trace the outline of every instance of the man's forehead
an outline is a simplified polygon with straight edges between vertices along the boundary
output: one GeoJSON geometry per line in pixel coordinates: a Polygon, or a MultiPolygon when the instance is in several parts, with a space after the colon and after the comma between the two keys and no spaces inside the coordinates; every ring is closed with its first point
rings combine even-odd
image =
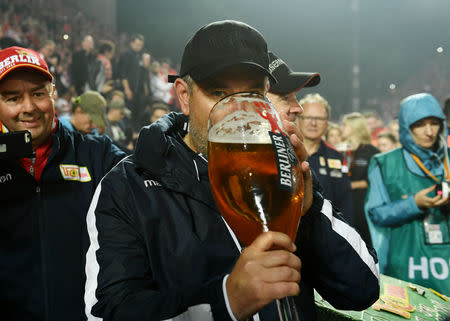
{"type": "Polygon", "coordinates": [[[327,112],[326,109],[321,103],[317,102],[306,102],[308,103],[304,103],[302,106],[305,112],[308,111],[322,112],[325,113],[327,112]]]}
{"type": "Polygon", "coordinates": [[[19,81],[27,82],[31,83],[35,85],[46,85],[51,83],[48,78],[41,73],[32,69],[16,70],[9,73],[4,78],[0,80],[0,87],[6,87],[13,86],[19,81]]]}

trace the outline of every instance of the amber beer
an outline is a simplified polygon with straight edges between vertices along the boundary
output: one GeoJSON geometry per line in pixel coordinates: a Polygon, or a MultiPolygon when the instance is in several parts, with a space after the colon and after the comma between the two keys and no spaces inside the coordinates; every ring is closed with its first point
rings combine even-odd
{"type": "Polygon", "coordinates": [[[268,230],[282,232],[288,235],[294,242],[301,213],[303,197],[303,183],[301,174],[298,166],[293,166],[293,179],[302,183],[293,182],[294,189],[288,190],[279,188],[279,181],[277,165],[275,157],[274,146],[270,143],[228,143],[209,141],[208,163],[210,180],[216,204],[227,222],[240,240],[247,246],[252,243],[255,238],[264,231],[264,226],[267,226],[268,230]]]}

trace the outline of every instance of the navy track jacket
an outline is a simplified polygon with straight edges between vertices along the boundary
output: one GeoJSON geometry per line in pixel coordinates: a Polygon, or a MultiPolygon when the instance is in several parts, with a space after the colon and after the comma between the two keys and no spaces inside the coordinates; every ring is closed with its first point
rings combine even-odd
{"type": "MultiPolygon", "coordinates": [[[[102,180],[96,191],[87,218],[91,244],[87,256],[86,308],[89,320],[168,320],[232,320],[224,293],[224,277],[230,273],[240,254],[233,235],[224,222],[214,202],[208,178],[207,161],[187,147],[182,139],[187,130],[187,119],[183,115],[173,113],[165,116],[155,123],[142,129],[138,141],[135,154],[124,159],[102,180]]],[[[357,310],[367,308],[379,297],[379,276],[377,259],[374,250],[366,246],[357,232],[346,223],[340,214],[335,211],[329,201],[323,199],[319,192],[315,191],[313,206],[302,219],[297,239],[298,253],[303,265],[302,270],[301,293],[296,299],[302,320],[315,320],[313,288],[337,308],[357,310]]],[[[271,320],[276,311],[273,303],[259,311],[260,321],[271,320]]]]}
{"type": "Polygon", "coordinates": [[[96,186],[104,175],[125,155],[106,137],[85,135],[70,132],[60,124],[57,130],[52,136],[52,149],[41,176],[39,184],[17,161],[0,160],[0,186],[0,319],[9,321],[20,320],[47,321],[62,320],[67,321],[86,320],[83,299],[85,280],[85,255],[89,244],[86,226],[86,214],[96,186]]]}

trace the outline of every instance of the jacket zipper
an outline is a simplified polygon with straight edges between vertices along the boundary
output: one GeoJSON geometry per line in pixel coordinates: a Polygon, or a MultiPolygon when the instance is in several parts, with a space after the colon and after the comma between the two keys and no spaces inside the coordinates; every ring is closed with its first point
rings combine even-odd
{"type": "MultiPolygon", "coordinates": [[[[42,209],[42,203],[40,183],[37,183],[36,188],[37,200],[38,204],[37,208],[40,209],[38,216],[38,221],[40,237],[39,236],[40,244],[41,263],[43,287],[44,293],[44,308],[45,320],[49,320],[49,311],[47,279],[47,270],[45,250],[45,244],[44,240],[45,236],[44,221],[44,212],[42,209]]],[[[34,165],[37,158],[31,158],[30,173],[35,179],[35,172],[34,165]]]]}

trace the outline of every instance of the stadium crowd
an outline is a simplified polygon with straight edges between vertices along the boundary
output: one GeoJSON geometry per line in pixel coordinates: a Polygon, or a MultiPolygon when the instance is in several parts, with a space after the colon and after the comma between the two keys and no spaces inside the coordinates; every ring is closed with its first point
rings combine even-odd
{"type": "MultiPolygon", "coordinates": [[[[430,287],[449,295],[449,228],[448,183],[450,177],[447,147],[447,121],[450,115],[450,100],[441,107],[433,96],[425,94],[410,95],[399,103],[400,111],[396,118],[383,121],[375,111],[356,112],[337,116],[332,111],[333,104],[319,93],[304,95],[300,92],[299,103],[304,109],[292,121],[303,136],[309,162],[323,188],[324,197],[331,200],[368,246],[377,250],[382,273],[430,287]],[[448,185],[443,190],[436,189],[443,183],[448,185]],[[393,164],[398,164],[398,172],[392,169],[393,164]]],[[[100,166],[93,175],[90,190],[82,195],[73,194],[77,200],[83,199],[82,211],[86,212],[95,190],[102,177],[126,154],[134,154],[140,129],[172,111],[179,112],[181,107],[173,84],[168,81],[168,75],[176,75],[177,71],[168,58],[154,58],[141,34],[117,34],[69,5],[57,0],[3,0],[0,4],[0,50],[12,47],[33,49],[48,64],[49,76],[55,86],[55,115],[59,121],[48,132],[62,140],[67,136],[79,143],[71,153],[89,153],[90,161],[100,166]],[[108,152],[102,157],[94,154],[95,147],[108,152]]],[[[20,210],[7,199],[8,204],[16,215],[20,210]]],[[[86,242],[86,235],[82,236],[79,243],[86,242]]],[[[77,169],[81,175],[85,166],[77,169]]],[[[21,163],[24,168],[34,165],[21,163]]]]}
{"type": "MultiPolygon", "coordinates": [[[[164,57],[157,60],[145,46],[145,41],[142,35],[132,35],[125,33],[117,34],[69,4],[57,0],[43,1],[36,0],[26,1],[17,1],[7,0],[0,3],[0,49],[15,46],[30,48],[36,50],[47,63],[54,77],[57,93],[56,111],[58,116],[68,116],[74,113],[74,101],[87,90],[100,92],[107,102],[107,107],[115,97],[121,97],[128,109],[124,119],[119,121],[123,133],[120,143],[131,147],[141,127],[149,122],[153,113],[153,105],[156,104],[158,110],[179,110],[175,97],[172,84],[167,82],[167,75],[176,73],[169,59],[164,57]]],[[[105,129],[94,124],[97,128],[94,132],[102,133],[105,129]]]]}

